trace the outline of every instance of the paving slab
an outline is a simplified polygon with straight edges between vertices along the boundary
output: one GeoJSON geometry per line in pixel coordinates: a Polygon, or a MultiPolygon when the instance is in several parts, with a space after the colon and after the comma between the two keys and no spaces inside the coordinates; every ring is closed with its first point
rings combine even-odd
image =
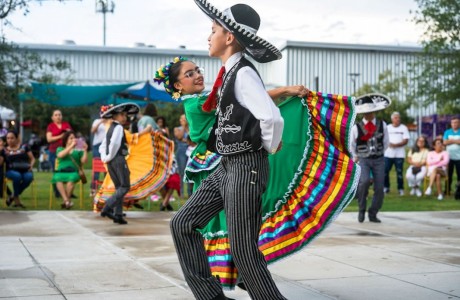
{"type": "MultiPolygon", "coordinates": [[[[0,299],[73,299],[77,300],[102,299],[118,300],[155,299],[161,300],[178,299],[193,299],[181,272],[169,230],[169,221],[173,213],[161,212],[128,212],[129,225],[121,226],[90,212],[82,211],[16,211],[2,210],[0,214],[0,299]]],[[[342,299],[356,300],[419,299],[460,299],[460,211],[430,212],[381,213],[382,224],[356,222],[356,213],[343,213],[324,233],[305,249],[268,267],[282,293],[290,300],[319,300],[342,299]]],[[[249,294],[241,289],[226,292],[226,296],[241,300],[250,300],[249,294]]]]}

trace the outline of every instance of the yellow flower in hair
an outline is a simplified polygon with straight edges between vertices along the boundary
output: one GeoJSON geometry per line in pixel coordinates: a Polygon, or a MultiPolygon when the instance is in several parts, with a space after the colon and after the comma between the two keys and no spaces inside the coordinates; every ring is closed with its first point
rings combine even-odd
{"type": "Polygon", "coordinates": [[[166,76],[164,74],[161,67],[159,70],[158,68],[158,72],[159,76],[164,77],[166,76]]]}
{"type": "Polygon", "coordinates": [[[174,63],[176,63],[180,61],[180,57],[175,57],[173,60],[174,63]]]}

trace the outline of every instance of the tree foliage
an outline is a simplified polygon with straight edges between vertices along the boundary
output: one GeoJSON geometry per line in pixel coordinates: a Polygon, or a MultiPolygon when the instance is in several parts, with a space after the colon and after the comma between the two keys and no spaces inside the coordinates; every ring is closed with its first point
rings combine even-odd
{"type": "Polygon", "coordinates": [[[392,71],[388,70],[380,74],[379,74],[377,83],[373,84],[365,84],[359,88],[355,95],[362,95],[372,93],[380,93],[389,96],[392,101],[391,106],[385,110],[376,113],[377,117],[382,119],[387,122],[391,122],[391,114],[396,111],[400,113],[402,123],[408,124],[414,122],[413,118],[409,117],[407,111],[415,101],[408,91],[410,86],[406,76],[398,77],[393,77],[392,71]],[[399,96],[403,90],[406,95],[405,101],[400,101],[399,96]]]}
{"type": "Polygon", "coordinates": [[[420,9],[413,12],[414,16],[413,21],[418,25],[423,27],[424,33],[422,37],[422,43],[424,50],[422,55],[415,67],[420,71],[417,77],[417,92],[419,96],[424,98],[428,102],[436,101],[438,106],[438,112],[443,113],[460,113],[460,1],[456,0],[416,0],[420,9]]]}

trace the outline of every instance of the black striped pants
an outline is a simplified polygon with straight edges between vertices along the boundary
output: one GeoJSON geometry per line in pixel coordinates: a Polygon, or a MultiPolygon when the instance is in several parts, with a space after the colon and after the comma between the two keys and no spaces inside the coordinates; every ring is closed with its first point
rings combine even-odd
{"type": "Polygon", "coordinates": [[[268,269],[264,258],[258,247],[258,237],[261,224],[261,197],[265,189],[269,174],[268,156],[267,152],[263,151],[251,152],[223,157],[218,168],[207,178],[202,183],[198,189],[171,220],[171,230],[176,249],[184,276],[196,299],[204,300],[211,299],[222,292],[222,287],[216,278],[212,276],[204,249],[202,235],[195,229],[202,228],[224,208],[226,215],[230,249],[235,263],[252,299],[268,300],[273,299],[285,299],[281,294],[275,284],[268,269]]]}

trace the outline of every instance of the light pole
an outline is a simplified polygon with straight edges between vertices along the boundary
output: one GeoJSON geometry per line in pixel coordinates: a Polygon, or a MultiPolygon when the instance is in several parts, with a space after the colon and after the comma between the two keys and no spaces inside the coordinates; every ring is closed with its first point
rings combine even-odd
{"type": "Polygon", "coordinates": [[[96,12],[98,13],[102,13],[103,15],[103,46],[106,46],[106,14],[109,13],[113,13],[114,11],[115,5],[113,1],[110,1],[110,8],[109,5],[109,1],[107,0],[96,0],[96,12]]]}
{"type": "Polygon", "coordinates": [[[350,76],[353,84],[353,94],[357,93],[356,92],[356,80],[359,75],[360,77],[360,73],[349,73],[348,75],[350,76]]]}

